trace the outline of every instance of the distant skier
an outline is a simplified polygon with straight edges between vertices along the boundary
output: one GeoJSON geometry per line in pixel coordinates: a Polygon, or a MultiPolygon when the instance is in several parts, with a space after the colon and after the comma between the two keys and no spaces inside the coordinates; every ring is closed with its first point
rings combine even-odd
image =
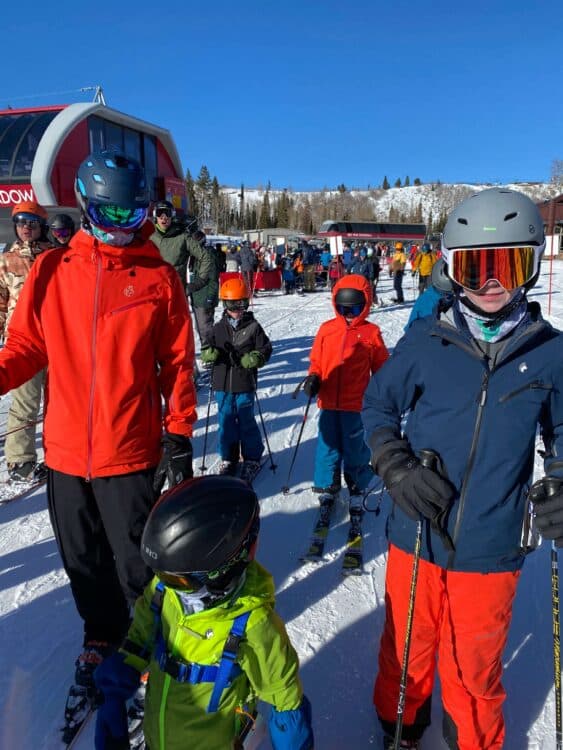
{"type": "Polygon", "coordinates": [[[424,243],[412,262],[412,275],[414,276],[418,273],[419,278],[418,283],[419,296],[430,286],[431,280],[432,269],[437,259],[435,253],[433,253],[430,243],[424,243]]]}
{"type": "Polygon", "coordinates": [[[156,575],[136,604],[133,620],[125,644],[96,670],[95,679],[104,699],[97,713],[95,748],[101,750],[129,747],[126,702],[138,689],[141,671],[149,670],[144,722],[145,741],[151,750],[211,750],[242,748],[241,737],[255,719],[257,698],[271,704],[269,731],[273,750],[312,750],[311,705],[303,694],[297,655],[275,610],[274,584],[270,574],[254,560],[259,530],[259,502],[249,485],[233,477],[208,476],[187,481],[162,496],[148,518],[140,546],[144,560],[156,575]]]}
{"type": "MultiPolygon", "coordinates": [[[[536,205],[524,194],[494,187],[465,199],[449,215],[442,238],[443,260],[454,290],[444,310],[444,300],[434,313],[412,323],[384,368],[371,379],[364,400],[363,419],[375,469],[383,481],[394,503],[387,524],[389,542],[386,582],[386,613],[374,694],[375,707],[386,735],[385,748],[393,747],[406,631],[415,538],[422,544],[412,628],[401,748],[417,748],[430,719],[430,706],[436,668],[440,677],[444,712],[443,731],[449,748],[500,750],[504,745],[502,661],[519,573],[528,549],[520,534],[529,517],[526,501],[533,474],[537,423],[541,429],[545,446],[545,471],[549,476],[563,478],[563,336],[542,319],[539,304],[527,301],[526,294],[537,281],[545,245],[543,221],[536,205]],[[420,462],[421,451],[433,451],[434,469],[420,462]],[[417,537],[417,522],[423,522],[421,537],[417,537]]],[[[538,527],[545,537],[563,545],[563,492],[549,500],[540,490],[534,508],[538,527]]]]}
{"type": "Polygon", "coordinates": [[[317,397],[320,410],[314,473],[314,491],[318,493],[321,506],[332,506],[340,490],[342,469],[349,492],[350,515],[361,520],[362,511],[361,504],[362,494],[373,477],[369,451],[365,444],[360,413],[364,391],[371,375],[377,371],[389,356],[377,325],[367,321],[372,301],[370,282],[363,276],[347,275],[337,282],[332,292],[335,317],[322,324],[316,335],[310,354],[310,366],[303,388],[308,397],[317,397]]]}
{"type": "Polygon", "coordinates": [[[202,362],[212,367],[212,383],[218,403],[219,445],[222,462],[218,472],[222,474],[236,474],[240,454],[243,459],[240,476],[251,483],[259,470],[264,446],[254,414],[254,404],[258,369],[265,365],[272,353],[272,347],[268,337],[252,313],[248,311],[249,303],[249,290],[241,278],[232,278],[223,283],[220,290],[220,297],[224,306],[223,316],[213,327],[207,346],[201,353],[202,362]]]}
{"type": "Polygon", "coordinates": [[[405,269],[407,261],[407,257],[404,251],[402,242],[395,242],[395,251],[391,259],[390,265],[390,269],[393,280],[393,285],[396,296],[392,301],[400,304],[404,303],[404,295],[402,286],[405,269]]]}

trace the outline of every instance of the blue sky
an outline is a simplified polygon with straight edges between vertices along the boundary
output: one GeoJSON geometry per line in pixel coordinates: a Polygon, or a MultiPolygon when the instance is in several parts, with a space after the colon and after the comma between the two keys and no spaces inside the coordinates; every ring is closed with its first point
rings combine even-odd
{"type": "Polygon", "coordinates": [[[71,93],[47,96],[49,92],[65,92],[91,84],[102,84],[109,106],[169,128],[175,138],[184,167],[196,175],[203,163],[223,184],[257,186],[271,181],[272,187],[311,190],[343,183],[348,187],[378,186],[386,175],[391,180],[418,177],[424,182],[548,180],[553,159],[563,159],[563,96],[561,85],[563,25],[560,0],[531,3],[520,0],[406,2],[399,0],[297,1],[231,1],[150,3],[145,0],[86,3],[28,0],[24,15],[12,2],[2,13],[3,38],[13,40],[14,49],[6,48],[0,91],[0,107],[79,101],[90,96],[71,93]]]}

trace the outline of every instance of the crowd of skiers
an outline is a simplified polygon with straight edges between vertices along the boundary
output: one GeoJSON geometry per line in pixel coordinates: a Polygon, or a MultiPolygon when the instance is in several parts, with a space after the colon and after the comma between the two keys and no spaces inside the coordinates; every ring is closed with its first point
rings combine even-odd
{"type": "MultiPolygon", "coordinates": [[[[16,241],[0,261],[0,320],[7,334],[0,355],[0,393],[13,392],[14,424],[22,425],[22,403],[36,420],[41,386],[46,378],[44,442],[49,515],[85,633],[65,713],[65,737],[71,738],[94,703],[97,707],[96,750],[129,747],[130,718],[138,719],[136,740],[151,749],[240,747],[255,723],[258,698],[271,705],[268,729],[275,750],[309,750],[313,747],[312,710],[300,681],[298,657],[276,612],[272,577],[254,560],[260,525],[258,499],[252,487],[264,448],[253,411],[258,372],[272,356],[271,342],[249,308],[258,260],[248,245],[227,254],[208,246],[196,224],[180,220],[171,202],[156,203],[148,223],[149,194],[142,167],[123,154],[92,153],[77,170],[76,194],[82,217],[79,231],[61,214],[49,224],[45,209],[30,201],[13,209],[16,241]],[[191,435],[196,416],[194,341],[188,300],[193,308],[204,361],[218,402],[220,465],[217,475],[193,478],[191,435]],[[242,274],[219,284],[219,274],[234,265],[242,274]],[[221,300],[222,316],[215,324],[214,309],[221,300]]],[[[404,246],[354,246],[334,260],[307,244],[282,259],[308,292],[316,289],[319,265],[327,271],[334,314],[316,333],[303,390],[320,408],[313,484],[322,508],[334,503],[343,483],[347,486],[351,520],[361,522],[363,495],[377,473],[390,496],[385,620],[373,699],[387,748],[417,748],[428,724],[435,671],[441,678],[445,741],[452,750],[501,750],[504,741],[502,659],[519,572],[531,545],[521,535],[531,516],[543,536],[563,546],[563,393],[560,333],[543,320],[538,303],[528,303],[527,293],[537,282],[545,241],[539,209],[521,193],[494,188],[466,199],[449,214],[438,259],[430,244],[412,251],[411,272],[419,275],[420,307],[391,356],[370,314],[383,259],[388,261],[399,303],[407,258],[404,246]],[[546,478],[532,484],[537,424],[544,440],[546,478]]],[[[27,479],[39,469],[29,442],[8,464],[27,479]]]]}

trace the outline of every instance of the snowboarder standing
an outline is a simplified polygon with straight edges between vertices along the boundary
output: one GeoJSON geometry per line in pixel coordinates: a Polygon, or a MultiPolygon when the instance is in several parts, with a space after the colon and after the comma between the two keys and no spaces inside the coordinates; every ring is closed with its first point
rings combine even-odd
{"type": "Polygon", "coordinates": [[[0,354],[0,392],[5,394],[48,366],[44,428],[45,463],[49,467],[47,494],[50,519],[78,612],[84,622],[83,649],[76,662],[75,684],[71,689],[67,711],[68,729],[71,734],[93,691],[93,670],[121,641],[129,626],[130,608],[152,575],[140,556],[139,543],[146,518],[166,477],[171,485],[192,474],[191,433],[196,416],[193,377],[194,344],[191,324],[182,284],[175,270],[161,259],[156,247],[142,234],[149,198],[144,171],[136,161],[110,151],[90,155],[78,169],[75,192],[83,215],[83,226],[66,247],[44,253],[34,262],[11,319],[9,336],[0,354]]]}
{"type": "Polygon", "coordinates": [[[274,608],[274,585],[270,574],[254,560],[259,528],[259,502],[254,492],[243,480],[224,476],[208,476],[186,481],[163,495],[151,512],[142,537],[141,550],[144,559],[156,575],[136,604],[134,616],[125,644],[96,670],[95,680],[105,699],[98,710],[95,748],[99,750],[129,746],[125,701],[137,691],[141,673],[148,668],[149,676],[144,719],[144,737],[151,750],[201,749],[242,747],[236,741],[255,715],[257,698],[273,705],[268,723],[273,750],[312,750],[311,708],[300,683],[298,657],[274,608]]]}
{"type": "Polygon", "coordinates": [[[219,294],[225,308],[222,318],[214,326],[206,347],[201,352],[202,362],[212,367],[212,384],[217,399],[219,412],[219,445],[222,462],[218,473],[225,474],[236,474],[240,454],[243,459],[240,476],[251,483],[259,470],[264,447],[254,413],[254,404],[256,388],[257,370],[266,364],[272,354],[272,346],[264,330],[249,310],[249,290],[241,278],[232,278],[223,283],[219,294]]]}
{"type": "MultiPolygon", "coordinates": [[[[521,193],[493,187],[464,200],[449,215],[442,238],[443,257],[454,294],[430,316],[413,321],[384,368],[372,378],[365,395],[363,417],[374,468],[384,482],[394,504],[387,525],[389,544],[386,580],[386,614],[373,700],[390,748],[395,732],[415,540],[422,542],[413,616],[401,747],[416,748],[430,720],[430,705],[436,667],[440,676],[444,712],[443,733],[450,748],[500,750],[504,742],[502,655],[507,637],[515,591],[525,553],[520,541],[534,465],[536,427],[539,422],[546,448],[545,472],[554,477],[562,477],[563,427],[563,353],[561,333],[543,320],[538,303],[526,301],[527,292],[537,281],[545,243],[542,218],[535,204],[521,193]],[[423,451],[431,451],[433,468],[419,461],[423,451]]],[[[550,503],[540,496],[535,506],[536,520],[544,536],[563,545],[563,530],[558,520],[563,512],[563,496],[560,492],[550,503]]]]}
{"type": "Polygon", "coordinates": [[[309,398],[317,396],[320,410],[314,477],[314,491],[318,493],[321,506],[332,506],[341,486],[341,469],[349,490],[351,516],[362,517],[362,494],[373,477],[369,451],[365,444],[360,413],[364,391],[371,375],[378,370],[389,356],[378,327],[367,320],[372,301],[370,282],[365,277],[352,274],[342,278],[335,285],[331,295],[336,316],[320,326],[311,349],[309,371],[302,387],[309,398]]]}

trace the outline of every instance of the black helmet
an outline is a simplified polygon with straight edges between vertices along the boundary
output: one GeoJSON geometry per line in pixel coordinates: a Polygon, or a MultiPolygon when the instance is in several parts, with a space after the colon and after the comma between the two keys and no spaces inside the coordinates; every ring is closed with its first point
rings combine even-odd
{"type": "Polygon", "coordinates": [[[248,484],[239,479],[226,476],[208,476],[187,480],[163,494],[149,515],[141,540],[141,554],[144,561],[167,585],[194,590],[206,586],[209,592],[218,593],[225,590],[234,579],[239,577],[253,556],[259,529],[259,506],[257,496],[248,484]]]}
{"type": "Polygon", "coordinates": [[[359,305],[365,306],[366,300],[364,293],[360,290],[353,288],[341,287],[336,293],[334,301],[336,305],[351,307],[359,305]]]}
{"type": "Polygon", "coordinates": [[[169,201],[165,200],[162,200],[157,202],[153,209],[152,217],[155,222],[157,218],[161,213],[166,212],[172,219],[176,219],[176,210],[173,204],[169,201]]]}
{"type": "Polygon", "coordinates": [[[79,166],[75,183],[75,191],[78,203],[90,224],[102,230],[108,231],[119,229],[128,232],[133,232],[140,228],[146,219],[149,200],[149,193],[144,170],[138,162],[122,154],[111,151],[90,154],[79,166]]]}
{"type": "Polygon", "coordinates": [[[69,229],[73,234],[75,231],[75,224],[71,216],[67,214],[61,213],[55,215],[52,219],[49,225],[52,230],[69,229]]]}

